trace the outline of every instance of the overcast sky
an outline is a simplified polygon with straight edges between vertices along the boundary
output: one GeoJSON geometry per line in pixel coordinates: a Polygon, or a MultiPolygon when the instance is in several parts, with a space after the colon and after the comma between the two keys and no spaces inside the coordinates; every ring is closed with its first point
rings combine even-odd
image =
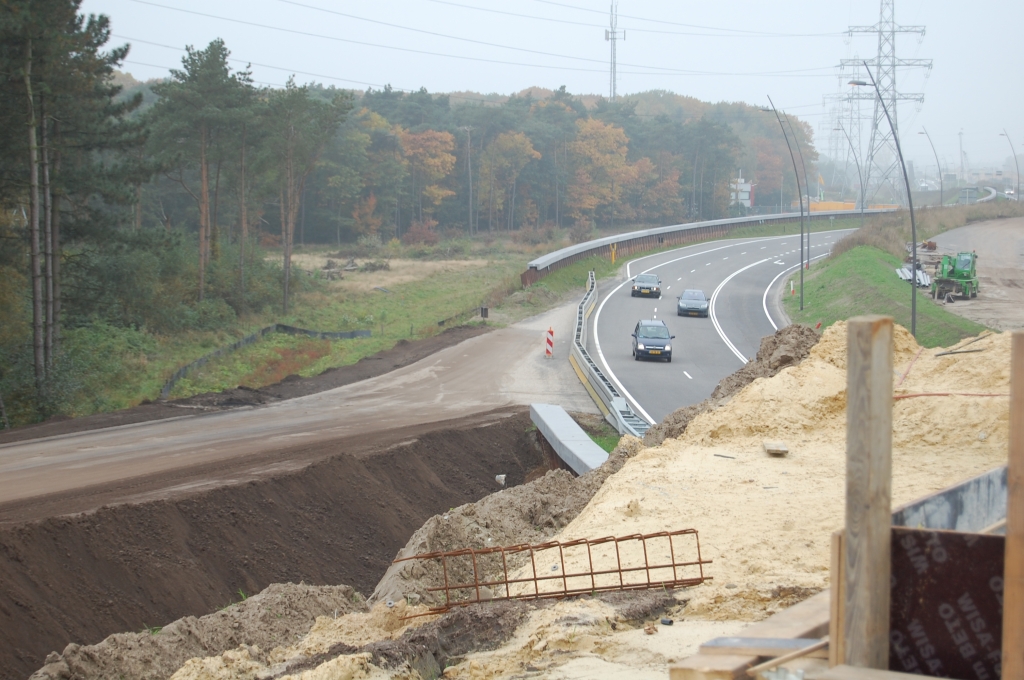
{"type": "MultiPolygon", "coordinates": [[[[255,81],[279,86],[294,72],[299,82],[315,81],[360,89],[391,84],[394,88],[512,93],[533,85],[555,88],[564,84],[571,93],[609,93],[608,0],[378,0],[357,2],[340,0],[84,0],[83,11],[110,15],[116,42],[133,44],[125,69],[140,79],[166,77],[169,67],[179,67],[184,45],[203,47],[218,36],[224,39],[239,67],[251,61],[255,81]]],[[[618,43],[619,96],[660,88],[708,101],[742,101],[763,106],[770,94],[777,105],[807,120],[815,127],[819,151],[828,152],[823,97],[841,90],[835,67],[841,59],[873,57],[877,51],[877,35],[846,35],[848,25],[874,25],[879,19],[879,0],[733,0],[729,2],[693,2],[681,0],[620,0],[618,23],[626,38],[618,43]]],[[[1000,133],[1005,127],[1019,152],[1024,152],[1024,61],[1020,57],[1024,10],[1014,2],[987,0],[967,3],[944,0],[896,0],[896,23],[926,27],[926,35],[897,35],[898,57],[934,59],[934,69],[900,71],[899,90],[926,95],[923,106],[908,102],[900,107],[899,119],[905,155],[923,171],[934,172],[935,160],[924,136],[915,134],[926,126],[948,172],[958,166],[960,131],[971,167],[999,166],[1010,159],[1010,146],[1000,133]]],[[[863,105],[865,140],[872,107],[863,105]]]]}

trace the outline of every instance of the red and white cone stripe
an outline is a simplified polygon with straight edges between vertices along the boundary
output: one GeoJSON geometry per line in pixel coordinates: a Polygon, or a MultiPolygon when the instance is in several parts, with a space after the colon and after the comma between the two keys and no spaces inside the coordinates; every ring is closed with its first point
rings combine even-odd
{"type": "Polygon", "coordinates": [[[545,357],[550,359],[553,355],[553,339],[554,335],[553,328],[549,327],[549,329],[546,334],[546,338],[545,357]]]}

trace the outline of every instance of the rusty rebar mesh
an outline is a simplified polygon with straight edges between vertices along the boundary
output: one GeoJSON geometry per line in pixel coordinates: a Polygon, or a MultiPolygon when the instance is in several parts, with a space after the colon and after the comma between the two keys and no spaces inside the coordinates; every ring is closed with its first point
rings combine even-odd
{"type": "Polygon", "coordinates": [[[468,548],[419,554],[394,561],[432,561],[440,564],[444,585],[426,589],[444,595],[444,603],[420,615],[444,613],[453,607],[494,600],[555,598],[603,592],[660,588],[668,589],[698,585],[711,578],[704,575],[703,566],[712,562],[701,558],[698,532],[694,528],[669,532],[551,542],[479,549],[468,548]]]}

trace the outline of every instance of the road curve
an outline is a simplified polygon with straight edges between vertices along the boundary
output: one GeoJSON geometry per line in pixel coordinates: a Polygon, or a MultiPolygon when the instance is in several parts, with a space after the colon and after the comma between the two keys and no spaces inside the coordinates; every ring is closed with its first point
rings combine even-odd
{"type": "Polygon", "coordinates": [[[253,408],[245,408],[55,436],[0,445],[0,523],[8,505],[51,495],[94,497],[93,489],[114,485],[127,490],[114,502],[138,500],[131,490],[137,479],[156,476],[174,480],[172,487],[147,490],[146,498],[161,497],[233,483],[305,465],[301,450],[306,445],[467,416],[506,406],[540,402],[558,403],[571,410],[598,411],[565,359],[575,317],[575,301],[511,326],[475,337],[412,364],[374,378],[320,393],[253,408]],[[556,330],[555,361],[544,360],[544,332],[551,326],[556,330]],[[221,472],[212,476],[204,471],[215,465],[221,472]]]}
{"type": "MultiPolygon", "coordinates": [[[[799,268],[800,242],[799,233],[777,237],[732,239],[700,244],[638,258],[626,264],[626,278],[601,285],[600,302],[593,316],[589,350],[636,410],[651,422],[658,422],[678,408],[697,403],[708,397],[721,379],[731,374],[756,354],[761,338],[787,324],[778,301],[778,289],[786,279],[785,275],[799,268]],[[662,318],[675,336],[672,363],[632,360],[630,335],[638,319],[662,318]],[[712,300],[710,318],[677,317],[676,298],[685,288],[701,288],[712,300]],[[665,288],[661,299],[630,297],[629,277],[648,272],[659,274],[665,288]]],[[[809,258],[826,257],[834,243],[852,229],[812,233],[809,258]]]]}

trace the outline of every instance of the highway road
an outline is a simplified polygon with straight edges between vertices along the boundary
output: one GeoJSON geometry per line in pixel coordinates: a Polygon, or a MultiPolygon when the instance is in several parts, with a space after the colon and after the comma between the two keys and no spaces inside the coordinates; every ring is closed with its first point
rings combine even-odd
{"type": "MultiPolygon", "coordinates": [[[[733,373],[757,353],[762,338],[788,323],[778,304],[778,289],[800,263],[800,234],[777,237],[725,240],[691,246],[631,260],[625,268],[625,278],[600,285],[600,303],[591,318],[590,353],[639,414],[656,423],[678,408],[697,403],[708,397],[721,379],[733,373]],[[675,337],[672,363],[651,360],[633,361],[631,332],[639,319],[663,319],[675,337]],[[676,310],[677,296],[689,288],[701,289],[712,300],[709,318],[679,317],[676,310]],[[630,297],[630,277],[643,273],[655,273],[661,277],[664,288],[661,299],[630,297]]],[[[812,261],[827,256],[834,244],[851,230],[812,233],[809,255],[812,261]]]]}

